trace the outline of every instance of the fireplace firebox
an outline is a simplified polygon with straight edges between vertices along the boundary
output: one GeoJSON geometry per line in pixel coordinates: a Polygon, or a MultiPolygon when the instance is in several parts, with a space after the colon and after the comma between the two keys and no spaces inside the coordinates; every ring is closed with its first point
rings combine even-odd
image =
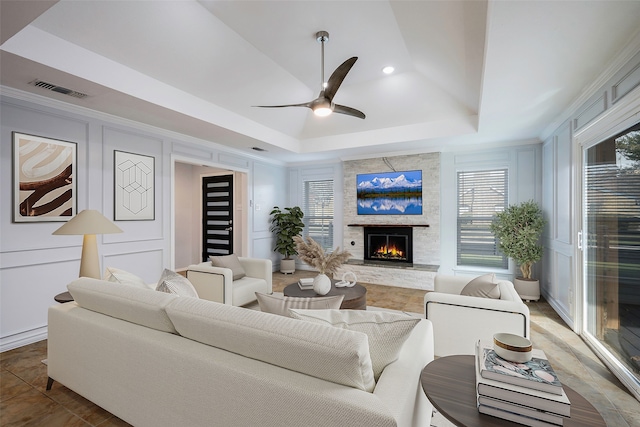
{"type": "Polygon", "coordinates": [[[413,264],[412,231],[412,227],[396,227],[378,226],[370,227],[364,226],[364,261],[378,263],[394,263],[413,264]]]}

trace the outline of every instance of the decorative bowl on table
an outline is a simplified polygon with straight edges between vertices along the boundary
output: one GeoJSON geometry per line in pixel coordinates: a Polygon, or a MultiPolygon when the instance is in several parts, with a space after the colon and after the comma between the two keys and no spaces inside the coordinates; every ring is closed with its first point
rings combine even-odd
{"type": "Polygon", "coordinates": [[[530,361],[532,356],[532,344],[530,340],[518,335],[507,333],[498,333],[493,335],[494,352],[500,357],[508,361],[518,363],[524,363],[530,361]]]}

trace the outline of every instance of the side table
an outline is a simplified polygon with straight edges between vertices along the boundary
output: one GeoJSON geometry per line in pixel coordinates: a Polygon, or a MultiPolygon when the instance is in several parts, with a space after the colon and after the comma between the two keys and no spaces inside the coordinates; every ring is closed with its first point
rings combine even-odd
{"type": "MultiPolygon", "coordinates": [[[[457,426],[466,427],[509,427],[522,426],[520,424],[483,414],[478,413],[477,404],[474,355],[456,355],[442,357],[431,362],[423,370],[421,376],[421,382],[423,390],[428,398],[437,410],[441,412],[446,418],[457,426]]],[[[571,417],[564,419],[563,427],[606,427],[606,423],[596,409],[582,396],[577,392],[564,384],[564,389],[571,403],[571,417]]]]}
{"type": "Polygon", "coordinates": [[[74,300],[70,293],[68,291],[59,294],[54,297],[54,300],[59,303],[65,303],[69,302],[74,301],[74,300]]]}

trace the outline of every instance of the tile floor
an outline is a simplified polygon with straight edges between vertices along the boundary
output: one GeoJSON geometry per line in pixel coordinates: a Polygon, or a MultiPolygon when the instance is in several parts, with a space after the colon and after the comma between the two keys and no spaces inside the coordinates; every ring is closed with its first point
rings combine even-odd
{"type": "MultiPolygon", "coordinates": [[[[47,346],[46,340],[0,354],[0,426],[45,426],[49,427],[68,426],[129,426],[126,423],[56,382],[50,392],[45,390],[47,377],[46,366],[41,361],[46,358],[47,346]]],[[[640,403],[631,396],[624,387],[593,354],[579,337],[570,330],[546,302],[530,303],[532,336],[534,346],[544,350],[563,382],[578,391],[590,401],[603,416],[609,427],[640,427],[640,403]]],[[[425,291],[398,288],[367,284],[367,305],[411,312],[423,312],[422,302],[425,291]]],[[[314,272],[301,271],[293,275],[274,274],[273,289],[279,293],[286,285],[294,282],[300,277],[314,277],[314,272]]]]}

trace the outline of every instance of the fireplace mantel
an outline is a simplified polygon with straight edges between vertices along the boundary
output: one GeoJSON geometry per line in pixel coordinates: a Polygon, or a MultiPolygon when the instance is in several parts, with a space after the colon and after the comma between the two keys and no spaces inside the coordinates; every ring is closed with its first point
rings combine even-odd
{"type": "Polygon", "coordinates": [[[349,227],[429,227],[429,225],[427,224],[348,224],[349,227]]]}

